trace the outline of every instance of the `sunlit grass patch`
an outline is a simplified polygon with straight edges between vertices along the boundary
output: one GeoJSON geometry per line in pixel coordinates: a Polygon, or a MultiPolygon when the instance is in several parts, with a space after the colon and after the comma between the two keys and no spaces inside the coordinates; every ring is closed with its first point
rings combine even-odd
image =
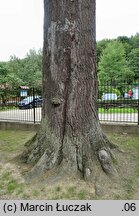
{"type": "Polygon", "coordinates": [[[0,151],[8,152],[12,152],[20,150],[20,152],[23,148],[26,141],[27,142],[35,133],[36,132],[28,131],[17,131],[19,132],[12,130],[7,130],[3,131],[0,131],[0,151]]]}
{"type": "Polygon", "coordinates": [[[98,111],[98,113],[103,113],[101,114],[110,113],[108,114],[115,113],[128,113],[126,114],[131,113],[137,113],[138,112],[137,109],[129,108],[108,108],[110,109],[99,108],[98,111]]]}

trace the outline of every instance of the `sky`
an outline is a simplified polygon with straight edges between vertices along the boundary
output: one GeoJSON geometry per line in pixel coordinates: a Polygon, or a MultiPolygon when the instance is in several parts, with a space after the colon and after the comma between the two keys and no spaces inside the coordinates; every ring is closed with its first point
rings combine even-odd
{"type": "MultiPolygon", "coordinates": [[[[42,47],[43,39],[43,0],[0,0],[0,61],[7,61],[11,58],[9,57],[14,55],[20,58],[24,58],[28,51],[33,48],[37,50],[42,47]]],[[[139,0],[131,0],[133,1],[125,0],[96,0],[96,28],[97,40],[101,40],[105,38],[111,39],[120,36],[128,36],[135,35],[139,30],[139,14],[138,10],[139,6],[139,0]]]]}

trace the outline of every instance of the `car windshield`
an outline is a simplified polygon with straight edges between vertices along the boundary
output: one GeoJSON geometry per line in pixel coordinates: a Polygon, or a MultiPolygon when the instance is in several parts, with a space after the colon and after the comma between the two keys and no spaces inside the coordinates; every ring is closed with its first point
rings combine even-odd
{"type": "Polygon", "coordinates": [[[23,103],[32,102],[33,101],[33,97],[31,96],[32,97],[28,97],[22,100],[23,103]]]}

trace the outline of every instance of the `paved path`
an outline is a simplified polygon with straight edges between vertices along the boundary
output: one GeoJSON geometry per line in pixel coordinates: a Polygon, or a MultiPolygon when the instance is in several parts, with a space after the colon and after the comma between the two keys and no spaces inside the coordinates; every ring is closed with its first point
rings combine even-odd
{"type": "Polygon", "coordinates": [[[99,114],[99,118],[101,121],[105,121],[120,122],[127,122],[131,123],[129,122],[135,123],[133,122],[137,123],[138,121],[138,113],[114,113],[112,114],[107,113],[103,114],[99,114]]]}
{"type": "MultiPolygon", "coordinates": [[[[34,109],[30,109],[22,110],[17,109],[15,110],[1,111],[0,114],[0,120],[4,120],[9,121],[9,120],[14,121],[26,121],[33,122],[34,120],[34,109]]],[[[137,124],[138,120],[138,114],[136,113],[123,113],[119,114],[113,113],[115,114],[111,114],[105,113],[107,114],[99,114],[99,118],[101,121],[122,122],[136,122],[137,124]]],[[[35,111],[35,121],[38,122],[41,120],[41,108],[36,108],[35,111]]]]}
{"type": "MultiPolygon", "coordinates": [[[[16,110],[1,111],[0,114],[0,120],[4,120],[19,121],[26,121],[33,122],[34,120],[34,109],[24,109],[26,110],[14,109],[16,110]]],[[[35,121],[38,122],[41,120],[41,108],[36,108],[35,111],[35,121]]]]}

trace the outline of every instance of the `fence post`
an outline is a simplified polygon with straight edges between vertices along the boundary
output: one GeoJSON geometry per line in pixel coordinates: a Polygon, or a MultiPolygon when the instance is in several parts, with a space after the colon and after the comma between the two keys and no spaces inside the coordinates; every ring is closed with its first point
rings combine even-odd
{"type": "Polygon", "coordinates": [[[35,90],[33,86],[33,115],[34,125],[36,123],[36,119],[35,110],[35,90]]]}

